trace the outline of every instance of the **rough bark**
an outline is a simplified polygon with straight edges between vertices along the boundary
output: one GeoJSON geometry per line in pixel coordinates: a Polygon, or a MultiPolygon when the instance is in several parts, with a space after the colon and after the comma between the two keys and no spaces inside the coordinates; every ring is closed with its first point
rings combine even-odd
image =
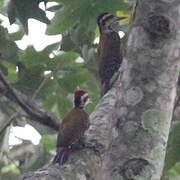
{"type": "Polygon", "coordinates": [[[104,173],[106,177],[112,177],[115,179],[148,179],[159,180],[163,166],[166,147],[169,131],[173,109],[176,92],[176,86],[178,75],[180,57],[179,40],[180,38],[177,32],[180,26],[179,9],[180,1],[175,1],[139,0],[137,4],[135,15],[135,19],[132,26],[128,42],[127,56],[128,62],[127,66],[128,70],[124,74],[121,81],[122,87],[119,93],[114,116],[117,120],[117,138],[113,139],[110,150],[107,154],[104,163],[105,169],[104,173]]]}
{"type": "Polygon", "coordinates": [[[180,28],[180,0],[138,0],[134,14],[134,18],[129,37],[127,49],[127,58],[123,62],[123,66],[120,72],[119,78],[114,86],[110,91],[102,100],[96,108],[94,112],[90,117],[91,125],[86,134],[86,138],[87,148],[72,154],[69,161],[62,167],[50,165],[41,169],[34,173],[30,173],[23,176],[22,179],[27,180],[51,179],[76,180],[76,179],[105,180],[159,180],[162,172],[168,136],[176,93],[176,86],[178,75],[180,60],[180,49],[179,45],[180,39],[178,32],[180,28]]]}

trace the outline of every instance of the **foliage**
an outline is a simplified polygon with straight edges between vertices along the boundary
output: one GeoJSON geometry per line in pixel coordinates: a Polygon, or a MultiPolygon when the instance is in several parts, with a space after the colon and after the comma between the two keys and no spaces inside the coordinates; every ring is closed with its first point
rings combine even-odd
{"type": "MultiPolygon", "coordinates": [[[[107,12],[116,13],[119,15],[124,15],[128,16],[130,7],[130,4],[123,0],[102,0],[98,1],[92,0],[86,0],[84,1],[80,0],[70,1],[60,0],[56,0],[62,5],[61,8],[57,12],[55,17],[52,21],[50,26],[48,28],[48,33],[50,34],[63,33],[63,37],[65,38],[65,41],[62,41],[62,46],[64,46],[64,42],[69,48],[67,49],[74,49],[79,50],[78,44],[81,48],[83,44],[87,44],[90,46],[92,46],[93,41],[97,34],[96,23],[96,19],[99,14],[103,12],[107,12]],[[72,44],[74,44],[73,48],[72,44]]],[[[121,30],[125,30],[122,27],[121,28],[121,30]]]]}
{"type": "Polygon", "coordinates": [[[180,179],[180,163],[176,163],[172,168],[167,171],[169,172],[167,172],[165,177],[164,178],[168,180],[176,180],[180,179]]]}
{"type": "Polygon", "coordinates": [[[167,179],[167,176],[170,180],[171,178],[172,176],[172,179],[178,176],[180,177],[180,163],[177,162],[180,162],[180,132],[180,123],[175,123],[177,124],[173,125],[169,136],[168,146],[167,149],[165,163],[164,171],[164,175],[167,179]]]}
{"type": "MultiPolygon", "coordinates": [[[[133,0],[60,0],[54,0],[59,4],[46,10],[56,12],[55,16],[51,22],[47,19],[45,12],[39,8],[39,2],[47,3],[47,0],[30,0],[26,1],[16,0],[4,0],[0,0],[0,7],[4,6],[7,11],[10,23],[14,23],[15,21],[20,25],[20,29],[18,32],[11,34],[4,28],[0,25],[0,69],[7,77],[12,86],[19,90],[30,97],[32,97],[44,107],[58,117],[63,118],[72,107],[72,101],[73,93],[76,87],[79,86],[89,92],[92,103],[88,105],[86,110],[90,113],[92,112],[99,99],[99,85],[96,68],[96,45],[94,42],[95,38],[99,35],[97,30],[96,19],[99,14],[103,12],[111,12],[120,16],[125,16],[130,17],[130,7],[132,6],[133,0]],[[54,44],[47,47],[38,53],[32,46],[23,51],[18,48],[14,41],[21,39],[24,34],[24,29],[26,33],[28,33],[27,22],[28,18],[34,18],[48,24],[47,33],[53,35],[62,33],[61,52],[57,51],[59,44],[54,44]],[[76,63],[77,57],[83,57],[85,63],[76,63]],[[53,52],[54,58],[50,58],[50,56],[53,52]]],[[[36,153],[32,156],[30,161],[25,170],[38,168],[46,163],[51,158],[50,151],[55,148],[55,137],[51,135],[51,132],[47,132],[47,134],[43,136],[41,142],[36,148],[36,153]]],[[[173,176],[174,172],[179,173],[179,164],[176,162],[179,161],[179,148],[174,147],[180,137],[178,135],[179,129],[174,128],[170,136],[170,147],[168,151],[167,162],[166,170],[168,177],[173,176]],[[174,131],[175,135],[172,135],[174,131]]],[[[0,170],[4,171],[19,172],[19,169],[10,163],[3,163],[7,166],[0,170]]],[[[122,23],[120,29],[125,32],[128,32],[128,19],[122,23]]],[[[13,111],[17,111],[18,109],[13,108],[13,111]]],[[[37,126],[31,122],[31,125],[37,126]]]]}
{"type": "MultiPolygon", "coordinates": [[[[16,18],[17,16],[24,27],[26,33],[28,33],[28,19],[30,18],[34,18],[43,22],[49,24],[50,22],[46,16],[45,12],[41,9],[39,7],[39,3],[43,0],[29,0],[25,2],[26,1],[16,0],[9,0],[8,4],[7,5],[7,11],[9,19],[10,24],[13,24],[16,20],[16,18]]],[[[44,3],[46,3],[46,0],[44,0],[44,3]]]]}
{"type": "Polygon", "coordinates": [[[28,163],[20,169],[23,169],[24,171],[35,170],[43,166],[46,162],[50,160],[52,156],[51,154],[52,150],[54,150],[55,145],[56,147],[56,137],[53,135],[44,135],[41,140],[39,144],[35,148],[35,152],[29,160],[29,163],[28,163]]]}
{"type": "Polygon", "coordinates": [[[3,2],[3,0],[0,0],[0,8],[2,8],[3,2]]]}

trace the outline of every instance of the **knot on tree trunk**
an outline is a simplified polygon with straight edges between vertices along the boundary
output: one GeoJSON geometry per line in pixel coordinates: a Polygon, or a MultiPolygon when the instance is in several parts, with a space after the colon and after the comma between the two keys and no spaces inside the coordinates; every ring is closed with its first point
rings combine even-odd
{"type": "Polygon", "coordinates": [[[165,39],[170,38],[175,34],[175,24],[173,20],[169,17],[163,14],[158,14],[150,13],[145,21],[145,29],[149,34],[151,39],[156,40],[161,40],[165,39]]]}
{"type": "Polygon", "coordinates": [[[128,180],[132,179],[136,179],[139,175],[139,177],[144,173],[149,173],[149,179],[151,175],[150,171],[151,167],[151,166],[147,160],[138,158],[134,158],[129,160],[124,163],[123,168],[121,171],[122,176],[128,180]]]}

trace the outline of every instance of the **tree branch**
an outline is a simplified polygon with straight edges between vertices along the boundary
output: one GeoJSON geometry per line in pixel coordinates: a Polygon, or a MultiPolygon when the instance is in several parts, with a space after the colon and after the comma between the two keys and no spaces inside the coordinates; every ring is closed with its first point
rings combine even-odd
{"type": "Polygon", "coordinates": [[[4,128],[1,128],[0,132],[0,136],[4,131],[5,129],[6,131],[6,129],[17,116],[18,116],[19,112],[17,112],[13,114],[12,115],[8,120],[3,127],[4,128]]]}
{"type": "MultiPolygon", "coordinates": [[[[180,37],[177,32],[180,27],[179,18],[180,17],[179,6],[176,6],[169,1],[153,0],[139,0],[137,6],[133,25],[129,34],[127,52],[127,67],[118,80],[118,87],[114,86],[107,95],[105,95],[90,117],[90,127],[86,133],[86,141],[94,146],[101,153],[97,153],[91,149],[85,149],[73,153],[70,157],[69,161],[62,167],[50,165],[35,172],[23,176],[22,180],[36,180],[49,179],[53,180],[64,179],[72,180],[87,179],[91,180],[96,179],[106,180],[115,179],[134,179],[138,180],[143,179],[160,179],[162,169],[164,160],[168,136],[172,115],[176,92],[176,83],[178,76],[180,62],[176,60],[180,53],[179,42],[180,37]],[[101,148],[97,148],[99,144],[101,148]]],[[[173,0],[179,5],[179,0],[173,0]]]]}
{"type": "Polygon", "coordinates": [[[19,105],[29,116],[33,121],[39,122],[39,123],[47,126],[57,131],[58,131],[59,127],[59,123],[58,120],[49,113],[40,107],[34,102],[29,98],[23,94],[11,87],[8,83],[1,71],[0,74],[0,81],[3,83],[0,83],[0,93],[7,97],[9,100],[13,101],[19,105]]]}
{"type": "Polygon", "coordinates": [[[112,126],[114,125],[114,121],[111,117],[117,98],[117,92],[120,86],[119,86],[121,78],[119,78],[110,91],[102,98],[92,114],[90,116],[90,128],[86,132],[85,137],[86,144],[86,148],[82,150],[74,152],[64,166],[60,167],[58,165],[54,165],[50,163],[44,167],[38,170],[34,173],[28,173],[23,175],[21,180],[34,180],[49,179],[54,180],[65,179],[72,180],[84,178],[85,179],[101,179],[102,160],[106,151],[107,150],[112,138],[110,137],[112,126]]]}

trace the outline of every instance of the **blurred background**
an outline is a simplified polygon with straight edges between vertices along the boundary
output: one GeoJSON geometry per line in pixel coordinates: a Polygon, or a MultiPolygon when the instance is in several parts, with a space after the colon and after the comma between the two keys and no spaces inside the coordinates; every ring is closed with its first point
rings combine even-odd
{"type": "MultiPolygon", "coordinates": [[[[10,85],[26,95],[55,116],[61,119],[69,112],[73,105],[73,93],[77,86],[84,89],[88,92],[92,102],[86,108],[87,113],[91,113],[100,99],[99,81],[97,76],[96,61],[97,46],[99,39],[99,34],[96,22],[96,17],[103,12],[110,12],[120,16],[129,17],[119,25],[119,34],[122,39],[125,55],[126,51],[125,48],[128,35],[130,17],[134,0],[58,0],[54,1],[42,0],[30,0],[26,1],[16,0],[0,0],[0,71],[6,75],[10,85]]],[[[29,119],[20,107],[0,94],[0,180],[16,180],[24,172],[35,170],[43,166],[52,158],[55,151],[56,139],[56,132],[29,119]]],[[[171,179],[180,177],[180,123],[178,123],[179,115],[176,116],[177,121],[174,121],[171,132],[163,178],[171,179]]]]}

